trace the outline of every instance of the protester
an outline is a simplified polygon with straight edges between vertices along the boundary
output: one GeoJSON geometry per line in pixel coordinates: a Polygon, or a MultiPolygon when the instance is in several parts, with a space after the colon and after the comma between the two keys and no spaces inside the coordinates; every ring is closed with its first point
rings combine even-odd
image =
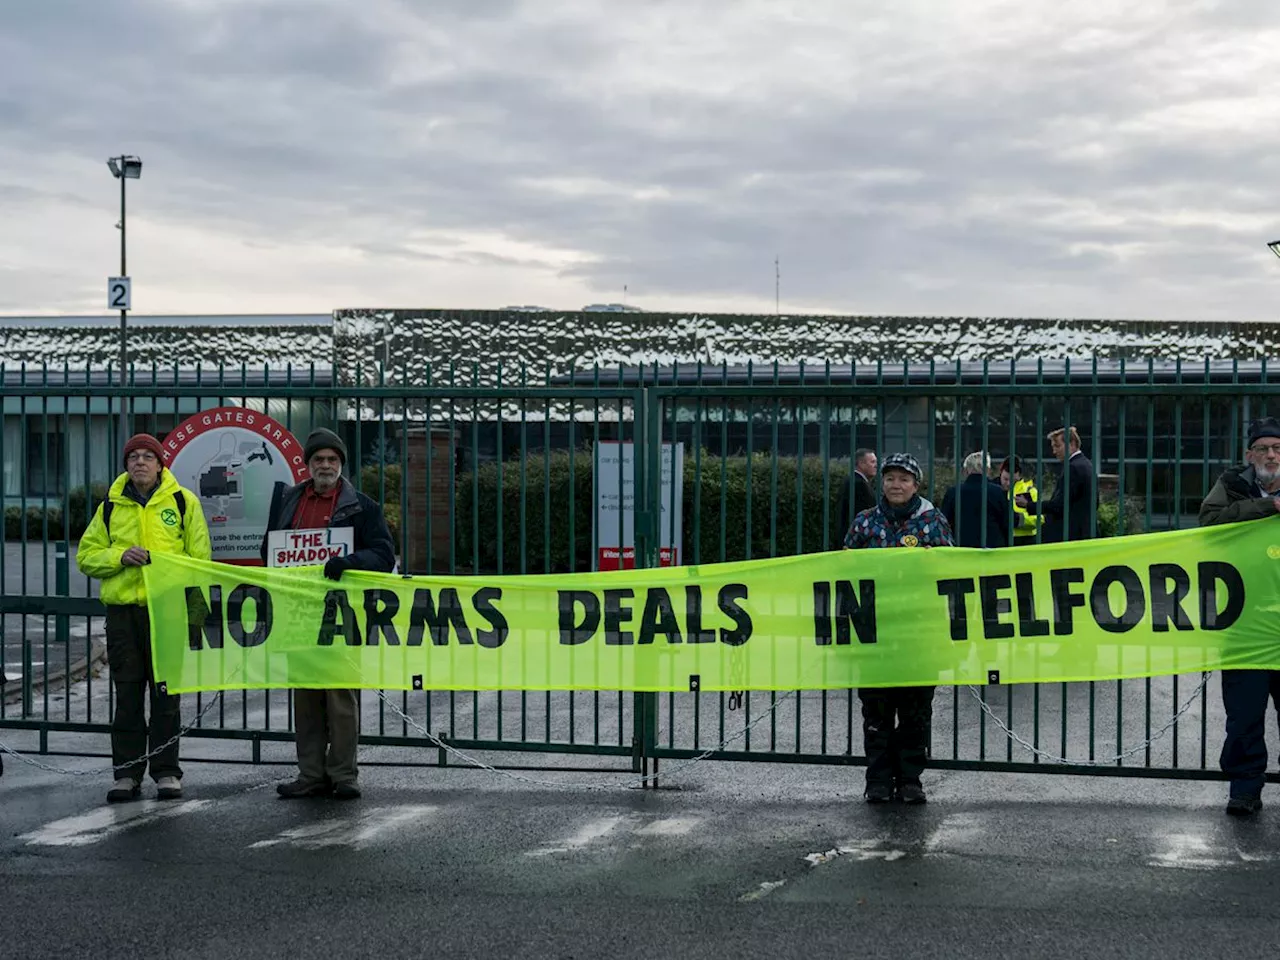
{"type": "Polygon", "coordinates": [[[1060,428],[1048,434],[1054,457],[1061,461],[1062,465],[1053,494],[1040,505],[1043,542],[1083,541],[1092,537],[1098,501],[1096,479],[1093,465],[1081,450],[1081,441],[1077,430],[1073,425],[1069,430],[1069,439],[1066,428],[1060,428]]]}
{"type": "Polygon", "coordinates": [[[1016,455],[1005,459],[1001,464],[999,470],[999,479],[1002,490],[1013,500],[1014,526],[1012,532],[1012,542],[1014,546],[1023,546],[1036,543],[1036,533],[1041,520],[1037,510],[1038,500],[1038,492],[1033,477],[1023,477],[1022,461],[1016,455]]]}
{"type": "Polygon", "coordinates": [[[944,496],[941,509],[950,526],[957,545],[962,547],[983,548],[1003,547],[1009,545],[1009,506],[1007,498],[996,484],[989,480],[990,459],[986,453],[981,451],[969,454],[962,463],[962,481],[948,490],[944,496]]]}
{"type": "MultiPolygon", "coordinates": [[[[1265,732],[1268,697],[1272,700],[1280,720],[1280,671],[1242,669],[1222,671],[1222,693],[1226,716],[1226,733],[1219,763],[1230,782],[1226,814],[1250,817],[1262,808],[1261,796],[1268,760],[1265,732]]],[[[1199,514],[1200,526],[1271,518],[1280,510],[1280,422],[1271,416],[1251,422],[1247,435],[1246,464],[1226,469],[1202,503],[1199,514]]]]}
{"type": "MultiPolygon", "coordinates": [[[[864,739],[867,766],[865,798],[868,803],[886,803],[896,795],[907,804],[922,804],[927,798],[920,779],[928,758],[934,686],[889,688],[860,688],[858,692],[862,706],[864,739]]],[[[916,458],[902,452],[885,458],[882,473],[882,495],[877,506],[856,516],[845,539],[845,549],[954,546],[950,528],[945,516],[918,493],[924,477],[916,458]]]]}
{"type": "MultiPolygon", "coordinates": [[[[334,432],[319,428],[310,434],[303,449],[310,478],[286,491],[269,517],[267,530],[352,528],[353,550],[346,557],[332,557],[324,566],[324,576],[338,582],[347,570],[393,572],[396,563],[394,544],[380,506],[362,493],[341,474],[348,458],[345,443],[334,432]]],[[[294,691],[294,721],[299,774],[292,782],[278,785],[277,792],[283,799],[332,795],[339,799],[359,799],[357,752],[360,727],[360,703],[357,689],[298,689],[294,691]]],[[[261,554],[266,560],[268,540],[264,537],[261,554]]]]}
{"type": "Polygon", "coordinates": [[[839,536],[843,538],[852,522],[853,518],[865,510],[875,507],[877,500],[874,488],[874,481],[877,474],[878,464],[876,452],[867,448],[860,448],[855,451],[853,464],[855,468],[848,481],[843,487],[837,513],[839,536]]]}
{"type": "Polygon", "coordinates": [[[142,567],[150,563],[154,554],[182,554],[206,561],[212,557],[207,527],[199,499],[179,485],[172,473],[163,467],[161,444],[150,434],[137,434],[127,441],[123,454],[125,472],[115,480],[80,541],[76,559],[80,572],[102,580],[101,599],[106,607],[107,658],[116,701],[111,733],[114,782],[106,797],[110,804],[138,799],[148,764],[160,800],[174,800],[182,797],[182,771],[179,764],[180,697],[161,692],[154,679],[151,651],[150,625],[142,567]],[[148,690],[150,695],[150,717],[148,722],[145,709],[148,690]]]}

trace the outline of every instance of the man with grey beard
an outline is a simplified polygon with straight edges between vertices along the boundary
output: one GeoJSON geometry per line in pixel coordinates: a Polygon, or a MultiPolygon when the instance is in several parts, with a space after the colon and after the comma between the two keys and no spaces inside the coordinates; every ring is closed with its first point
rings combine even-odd
{"type": "MultiPolygon", "coordinates": [[[[1229,798],[1226,813],[1235,816],[1251,816],[1261,809],[1261,791],[1264,784],[1268,758],[1265,740],[1265,726],[1268,696],[1273,701],[1280,717],[1280,671],[1238,669],[1222,671],[1222,688],[1226,719],[1226,737],[1220,758],[1220,766],[1230,779],[1229,798]]],[[[1252,421],[1247,434],[1246,464],[1226,470],[1202,503],[1199,519],[1200,526],[1270,518],[1280,513],[1280,422],[1272,416],[1252,421]]]]}

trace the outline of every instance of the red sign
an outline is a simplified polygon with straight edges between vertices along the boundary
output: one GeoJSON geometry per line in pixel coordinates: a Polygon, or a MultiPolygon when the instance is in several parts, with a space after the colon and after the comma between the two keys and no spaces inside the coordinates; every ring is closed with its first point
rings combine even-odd
{"type": "Polygon", "coordinates": [[[303,447],[288,429],[267,414],[241,407],[221,407],[194,414],[167,434],[161,445],[164,463],[181,485],[196,494],[206,517],[214,560],[231,563],[261,566],[261,548],[273,499],[308,477],[303,447]]]}

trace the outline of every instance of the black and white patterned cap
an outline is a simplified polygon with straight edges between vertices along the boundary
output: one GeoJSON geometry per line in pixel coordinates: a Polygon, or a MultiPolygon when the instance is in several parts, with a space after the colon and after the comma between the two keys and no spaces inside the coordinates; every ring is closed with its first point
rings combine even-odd
{"type": "Polygon", "coordinates": [[[907,453],[896,453],[888,456],[881,462],[879,468],[882,475],[889,470],[894,468],[904,470],[912,475],[919,484],[923,481],[923,474],[919,464],[915,457],[907,453]]]}

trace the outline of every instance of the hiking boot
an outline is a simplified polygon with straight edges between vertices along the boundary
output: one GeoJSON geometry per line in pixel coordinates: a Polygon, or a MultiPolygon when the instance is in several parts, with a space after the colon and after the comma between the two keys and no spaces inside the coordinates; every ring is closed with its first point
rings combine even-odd
{"type": "Polygon", "coordinates": [[[894,796],[891,784],[880,782],[867,783],[864,793],[864,797],[867,803],[872,804],[882,804],[890,802],[894,796]]]}
{"type": "Polygon", "coordinates": [[[182,788],[180,779],[173,776],[166,776],[158,779],[156,783],[158,800],[177,800],[182,798],[182,788]]]}
{"type": "Polygon", "coordinates": [[[121,803],[137,800],[140,796],[141,789],[139,781],[126,777],[117,779],[114,783],[112,788],[108,791],[106,799],[108,803],[121,803]]]}
{"type": "Polygon", "coordinates": [[[310,781],[299,778],[288,783],[278,784],[277,793],[281,798],[290,799],[327,796],[331,791],[331,785],[326,781],[310,781]]]}
{"type": "Polygon", "coordinates": [[[344,800],[348,800],[359,799],[362,794],[355,782],[348,781],[334,784],[332,791],[335,799],[344,800]]]}
{"type": "Polygon", "coordinates": [[[919,783],[907,782],[899,785],[897,792],[899,798],[903,803],[912,805],[923,804],[927,802],[927,798],[922,786],[919,783]]]}
{"type": "Polygon", "coordinates": [[[1262,809],[1262,802],[1259,794],[1244,794],[1230,797],[1225,811],[1228,815],[1242,817],[1252,816],[1262,809]]]}

